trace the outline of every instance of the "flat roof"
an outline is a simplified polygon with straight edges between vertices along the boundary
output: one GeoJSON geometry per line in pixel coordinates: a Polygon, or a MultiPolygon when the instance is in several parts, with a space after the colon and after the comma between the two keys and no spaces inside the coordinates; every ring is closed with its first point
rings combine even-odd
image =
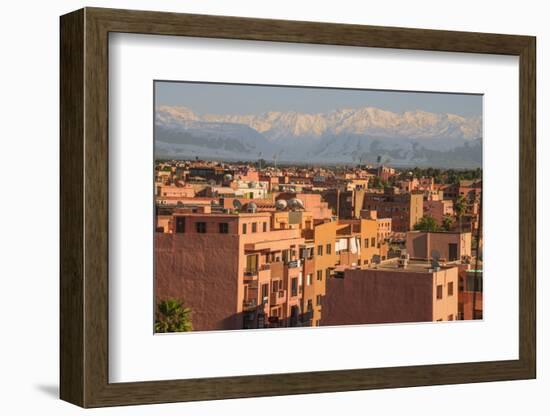
{"type": "MultiPolygon", "coordinates": [[[[404,268],[398,266],[398,257],[384,262],[365,270],[388,270],[402,272],[432,273],[434,272],[433,267],[431,261],[415,260],[409,260],[407,266],[404,268]]],[[[440,271],[457,267],[458,266],[455,264],[440,265],[440,271]]]]}

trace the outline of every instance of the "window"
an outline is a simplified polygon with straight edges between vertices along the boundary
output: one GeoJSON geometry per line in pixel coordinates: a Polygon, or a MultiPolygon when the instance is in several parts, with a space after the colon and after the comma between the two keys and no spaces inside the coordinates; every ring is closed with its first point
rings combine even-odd
{"type": "Polygon", "coordinates": [[[454,321],[454,317],[451,313],[451,315],[448,315],[448,319],[446,320],[450,321],[454,321]]]}
{"type": "Polygon", "coordinates": [[[269,284],[262,284],[261,290],[262,302],[268,296],[269,290],[269,284]]]}
{"type": "Polygon", "coordinates": [[[244,223],[242,225],[242,234],[247,234],[247,225],[248,224],[244,223]]]}
{"type": "Polygon", "coordinates": [[[329,255],[331,254],[331,249],[332,247],[330,243],[326,244],[326,254],[329,255]]]}
{"type": "Polygon", "coordinates": [[[282,281],[280,280],[274,280],[272,283],[272,289],[273,293],[275,293],[282,289],[282,281]]]}
{"type": "Polygon", "coordinates": [[[256,273],[258,269],[258,255],[248,255],[246,259],[246,271],[249,273],[256,273]]]}
{"type": "Polygon", "coordinates": [[[447,286],[448,291],[446,292],[448,292],[448,296],[453,296],[454,292],[454,282],[449,282],[447,286]]]}
{"type": "Polygon", "coordinates": [[[290,254],[288,249],[282,251],[282,258],[284,263],[288,263],[290,259],[290,254]]]}
{"type": "Polygon", "coordinates": [[[322,256],[323,254],[323,246],[321,245],[320,244],[317,248],[317,254],[318,256],[322,256]]]}
{"type": "Polygon", "coordinates": [[[263,222],[262,227],[262,231],[265,232],[267,231],[267,223],[265,222],[263,222]]]}
{"type": "Polygon", "coordinates": [[[438,299],[442,299],[443,295],[443,285],[437,285],[436,292],[436,298],[438,299]]]}
{"type": "Polygon", "coordinates": [[[307,311],[309,312],[313,311],[313,303],[311,299],[308,299],[307,304],[307,311]]]}
{"type": "Polygon", "coordinates": [[[317,306],[321,306],[321,297],[322,297],[321,295],[317,295],[316,298],[316,304],[317,306]]]}
{"type": "Polygon", "coordinates": [[[196,228],[196,232],[199,233],[206,233],[206,223],[204,222],[199,222],[195,223],[196,228]]]}
{"type": "Polygon", "coordinates": [[[358,259],[357,262],[358,266],[361,266],[361,259],[358,259]]]}
{"type": "Polygon", "coordinates": [[[330,277],[330,269],[328,268],[326,269],[325,270],[325,275],[327,281],[330,277]]]}
{"type": "Polygon", "coordinates": [[[318,281],[322,281],[322,270],[317,270],[317,279],[318,281]]]}
{"type": "Polygon", "coordinates": [[[257,231],[257,223],[255,222],[253,223],[252,224],[252,233],[256,233],[257,231]]]}
{"type": "Polygon", "coordinates": [[[176,233],[184,233],[185,231],[185,217],[176,217],[176,233]]]}
{"type": "Polygon", "coordinates": [[[369,239],[367,238],[365,239],[364,240],[364,244],[365,248],[369,248],[369,239]]]}
{"type": "Polygon", "coordinates": [[[310,273],[311,274],[307,274],[306,279],[306,286],[310,286],[312,283],[312,274],[310,273]]]}
{"type": "Polygon", "coordinates": [[[292,297],[296,297],[298,294],[298,278],[292,278],[291,281],[291,295],[292,297]]]}
{"type": "Polygon", "coordinates": [[[371,239],[371,247],[375,247],[376,245],[376,239],[377,238],[373,237],[371,239]]]}
{"type": "Polygon", "coordinates": [[[219,232],[225,234],[229,233],[228,232],[228,223],[219,223],[219,232]]]}

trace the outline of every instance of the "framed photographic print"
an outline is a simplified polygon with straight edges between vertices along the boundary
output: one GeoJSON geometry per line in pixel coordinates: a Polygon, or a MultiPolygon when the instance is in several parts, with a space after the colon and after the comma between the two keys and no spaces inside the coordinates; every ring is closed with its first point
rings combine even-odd
{"type": "Polygon", "coordinates": [[[536,377],[535,290],[535,37],[89,8],[61,16],[61,399],[85,407],[155,403],[523,379],[536,377]]]}

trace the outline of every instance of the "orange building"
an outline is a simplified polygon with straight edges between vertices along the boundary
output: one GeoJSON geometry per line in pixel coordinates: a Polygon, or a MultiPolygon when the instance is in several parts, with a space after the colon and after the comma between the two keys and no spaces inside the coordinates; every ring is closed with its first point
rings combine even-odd
{"type": "Polygon", "coordinates": [[[364,195],[363,209],[377,211],[377,218],[392,218],[392,230],[398,232],[405,232],[413,229],[415,224],[423,217],[423,197],[422,193],[396,193],[393,189],[388,189],[383,194],[370,192],[364,195]]]}

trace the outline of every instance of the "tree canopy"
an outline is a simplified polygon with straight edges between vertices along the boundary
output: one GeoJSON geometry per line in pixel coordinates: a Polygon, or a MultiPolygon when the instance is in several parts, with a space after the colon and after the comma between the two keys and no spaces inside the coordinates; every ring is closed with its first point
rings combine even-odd
{"type": "Polygon", "coordinates": [[[435,219],[431,216],[427,215],[428,216],[424,216],[415,224],[414,229],[418,231],[431,232],[441,231],[440,230],[440,228],[437,223],[435,219]]]}
{"type": "Polygon", "coordinates": [[[187,332],[192,331],[191,313],[191,309],[184,306],[183,302],[175,299],[169,299],[158,302],[155,323],[155,332],[159,333],[176,332],[187,332]]]}

